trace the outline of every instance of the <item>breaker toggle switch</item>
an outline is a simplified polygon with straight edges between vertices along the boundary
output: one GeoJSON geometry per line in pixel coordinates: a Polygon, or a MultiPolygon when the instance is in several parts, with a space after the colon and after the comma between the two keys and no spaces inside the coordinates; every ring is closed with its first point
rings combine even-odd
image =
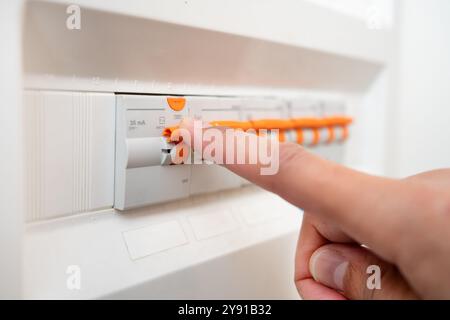
{"type": "MultiPolygon", "coordinates": [[[[314,118],[273,119],[268,119],[244,121],[210,121],[209,125],[213,127],[227,127],[233,129],[246,131],[253,128],[258,135],[263,130],[271,131],[275,130],[279,130],[278,139],[282,142],[289,141],[298,143],[307,146],[315,146],[319,144],[330,144],[334,142],[344,142],[348,137],[348,126],[353,122],[352,118],[343,116],[336,117],[314,118]]],[[[178,126],[165,128],[162,134],[168,141],[172,135],[178,128],[178,126]]]]}
{"type": "Polygon", "coordinates": [[[186,160],[189,155],[189,150],[177,144],[168,142],[164,137],[152,137],[150,138],[141,138],[127,139],[127,152],[128,156],[127,161],[127,169],[169,165],[185,163],[186,160]]]}

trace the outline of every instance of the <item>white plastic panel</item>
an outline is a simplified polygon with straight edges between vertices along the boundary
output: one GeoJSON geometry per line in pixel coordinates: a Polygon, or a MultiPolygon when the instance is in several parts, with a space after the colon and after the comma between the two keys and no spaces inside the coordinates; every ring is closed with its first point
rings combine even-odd
{"type": "Polygon", "coordinates": [[[302,215],[301,211],[273,194],[254,187],[248,187],[215,194],[197,196],[194,201],[183,201],[131,210],[125,214],[116,214],[111,210],[92,215],[81,215],[27,226],[26,240],[24,245],[25,259],[23,264],[24,280],[24,297],[28,299],[90,299],[113,298],[163,299],[236,298],[243,299],[298,298],[292,277],[294,265],[295,246],[302,215]],[[67,290],[67,268],[73,264],[81,268],[81,290],[67,290]],[[277,217],[265,211],[282,213],[277,217]],[[256,215],[262,216],[256,221],[256,215]],[[260,247],[255,254],[255,247],[260,247]]]}
{"type": "Polygon", "coordinates": [[[242,111],[241,115],[243,120],[252,120],[269,119],[273,119],[286,118],[287,114],[286,110],[287,106],[284,100],[280,99],[270,98],[242,98],[242,111]]]}
{"type": "Polygon", "coordinates": [[[183,245],[188,243],[185,232],[178,221],[174,220],[140,228],[124,232],[123,237],[126,244],[129,255],[132,260],[136,260],[183,245]]]}
{"type": "MultiPolygon", "coordinates": [[[[162,142],[161,136],[165,127],[178,124],[182,118],[188,116],[188,107],[180,111],[175,111],[170,108],[167,101],[167,97],[161,96],[131,95],[117,95],[116,154],[116,166],[115,199],[114,208],[121,210],[187,197],[189,194],[190,166],[186,165],[174,166],[161,166],[156,164],[148,167],[144,162],[139,166],[128,166],[132,159],[134,163],[139,162],[129,154],[131,148],[126,144],[133,144],[136,139],[156,139],[162,142]]],[[[160,148],[152,150],[151,157],[155,151],[157,157],[161,152],[162,144],[160,148]]],[[[148,144],[142,143],[143,154],[147,151],[148,144]]]]}
{"type": "Polygon", "coordinates": [[[196,239],[200,241],[212,238],[235,231],[239,228],[239,224],[233,216],[232,212],[228,209],[222,209],[220,210],[207,210],[201,211],[190,216],[188,218],[189,223],[193,230],[196,239]]]}
{"type": "Polygon", "coordinates": [[[293,118],[310,117],[314,117],[320,115],[320,101],[308,98],[296,98],[298,99],[293,99],[289,101],[289,116],[293,118]]]}
{"type": "Polygon", "coordinates": [[[26,125],[26,143],[27,215],[27,221],[31,221],[107,208],[111,208],[113,204],[114,166],[114,124],[115,112],[114,108],[115,100],[113,94],[65,92],[33,91],[26,91],[24,109],[26,125]]]}

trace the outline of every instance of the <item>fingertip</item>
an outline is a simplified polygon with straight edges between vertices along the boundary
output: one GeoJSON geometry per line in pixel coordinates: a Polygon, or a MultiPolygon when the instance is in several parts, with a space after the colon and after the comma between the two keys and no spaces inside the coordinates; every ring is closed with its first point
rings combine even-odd
{"type": "Polygon", "coordinates": [[[194,120],[190,118],[183,118],[180,122],[176,129],[172,129],[170,133],[169,141],[176,143],[180,143],[184,141],[187,136],[193,136],[194,126],[194,120]]]}

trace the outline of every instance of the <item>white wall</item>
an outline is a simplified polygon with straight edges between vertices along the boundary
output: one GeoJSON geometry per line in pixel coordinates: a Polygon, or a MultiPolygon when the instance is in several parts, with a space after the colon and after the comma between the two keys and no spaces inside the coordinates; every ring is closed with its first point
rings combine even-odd
{"type": "Polygon", "coordinates": [[[21,181],[22,137],[20,128],[21,114],[19,89],[21,84],[20,61],[20,21],[22,1],[10,2],[0,1],[0,34],[2,41],[0,53],[0,95],[2,99],[0,106],[0,258],[0,299],[20,297],[20,284],[21,226],[21,205],[23,201],[21,197],[21,181]]]}
{"type": "MultiPolygon", "coordinates": [[[[379,101],[383,99],[374,99],[370,92],[359,111],[359,122],[364,128],[358,131],[358,139],[371,142],[367,144],[358,143],[358,155],[353,155],[352,164],[365,171],[380,174],[386,170],[389,175],[399,177],[407,176],[419,172],[450,166],[450,1],[446,0],[332,0],[308,0],[315,3],[367,21],[369,27],[373,6],[379,10],[381,21],[385,28],[395,24],[397,28],[397,53],[388,71],[385,80],[393,83],[392,90],[393,101],[385,117],[382,106],[373,105],[373,101],[379,101]],[[374,130],[378,121],[387,121],[387,125],[377,127],[386,128],[385,132],[374,130]],[[394,18],[394,3],[398,7],[394,18]],[[383,159],[383,148],[386,154],[383,159]],[[385,141],[385,146],[379,149],[385,141]]],[[[382,91],[374,89],[380,95],[382,91]]]]}
{"type": "Polygon", "coordinates": [[[395,176],[406,176],[422,171],[445,167],[450,167],[450,0],[403,0],[400,5],[399,18],[399,38],[398,69],[396,93],[396,98],[390,116],[391,133],[392,137],[388,140],[389,148],[387,163],[390,173],[395,176]]]}
{"type": "Polygon", "coordinates": [[[374,27],[379,28],[387,28],[392,27],[394,20],[394,8],[395,0],[307,0],[314,3],[356,18],[359,19],[365,20],[370,28],[374,27]]]}

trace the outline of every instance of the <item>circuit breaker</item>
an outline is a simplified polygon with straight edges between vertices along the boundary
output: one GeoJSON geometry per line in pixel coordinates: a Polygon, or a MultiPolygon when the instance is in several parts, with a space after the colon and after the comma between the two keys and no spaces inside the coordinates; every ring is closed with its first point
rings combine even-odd
{"type": "Polygon", "coordinates": [[[115,208],[121,210],[182,198],[189,196],[190,166],[171,166],[170,163],[165,162],[165,158],[170,158],[170,152],[175,149],[167,143],[161,134],[165,127],[177,124],[184,118],[188,116],[188,109],[185,105],[185,100],[177,97],[134,95],[116,95],[116,159],[115,182],[115,208]]]}
{"type": "MultiPolygon", "coordinates": [[[[201,165],[192,165],[191,170],[190,193],[193,195],[227,189],[240,187],[242,183],[242,179],[233,173],[220,166],[212,164],[205,164],[201,165]]],[[[241,99],[235,98],[211,97],[192,97],[188,99],[188,104],[190,109],[191,117],[197,119],[207,122],[216,120],[231,121],[240,119],[240,111],[242,107],[241,99]]],[[[201,157],[201,155],[194,155],[194,157],[201,157]]]]}

